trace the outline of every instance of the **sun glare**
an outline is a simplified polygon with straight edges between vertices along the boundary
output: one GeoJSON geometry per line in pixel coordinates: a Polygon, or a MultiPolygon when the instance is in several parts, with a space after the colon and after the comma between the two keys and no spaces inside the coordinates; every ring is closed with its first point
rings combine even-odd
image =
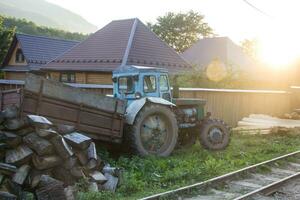
{"type": "Polygon", "coordinates": [[[282,69],[287,67],[295,61],[300,58],[300,41],[297,36],[296,32],[300,32],[296,30],[290,30],[290,34],[285,28],[285,33],[282,33],[278,30],[271,31],[269,32],[259,39],[259,45],[258,54],[261,60],[273,68],[282,69]]]}

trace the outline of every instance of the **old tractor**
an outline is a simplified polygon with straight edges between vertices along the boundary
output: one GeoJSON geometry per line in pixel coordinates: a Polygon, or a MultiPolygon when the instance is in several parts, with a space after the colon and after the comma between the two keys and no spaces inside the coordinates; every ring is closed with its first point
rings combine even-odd
{"type": "Polygon", "coordinates": [[[210,119],[210,114],[205,112],[204,108],[206,101],[202,99],[197,99],[175,98],[172,96],[168,73],[166,69],[150,67],[134,66],[123,66],[113,72],[113,97],[127,101],[127,106],[125,116],[126,123],[125,134],[131,148],[138,154],[143,156],[152,154],[160,156],[169,156],[176,146],[188,146],[194,144],[198,137],[204,148],[212,150],[219,150],[223,149],[228,145],[230,137],[229,129],[222,120],[214,119],[210,119]]]}

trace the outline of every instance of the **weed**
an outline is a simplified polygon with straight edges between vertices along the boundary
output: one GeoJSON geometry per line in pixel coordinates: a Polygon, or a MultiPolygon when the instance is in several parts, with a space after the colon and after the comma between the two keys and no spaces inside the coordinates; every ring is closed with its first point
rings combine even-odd
{"type": "MultiPolygon", "coordinates": [[[[291,152],[298,150],[300,145],[299,133],[294,132],[290,134],[260,135],[232,134],[231,142],[227,149],[223,151],[217,152],[208,151],[202,148],[198,143],[186,149],[180,149],[175,151],[172,156],[166,158],[152,157],[143,158],[136,156],[122,156],[114,160],[110,158],[106,151],[102,153],[112,165],[124,168],[124,181],[115,194],[101,192],[96,194],[92,193],[80,193],[79,199],[89,199],[93,200],[98,199],[135,199],[172,189],[202,181],[254,164],[291,152]]],[[[270,169],[257,169],[263,171],[267,171],[270,169]]]]}

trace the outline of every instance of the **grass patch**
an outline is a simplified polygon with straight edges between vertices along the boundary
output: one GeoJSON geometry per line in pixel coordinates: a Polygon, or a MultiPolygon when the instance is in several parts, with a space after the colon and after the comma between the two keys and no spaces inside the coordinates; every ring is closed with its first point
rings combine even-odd
{"type": "Polygon", "coordinates": [[[300,144],[299,133],[281,135],[251,135],[233,134],[230,145],[226,150],[218,152],[207,151],[197,144],[189,148],[175,151],[172,156],[165,158],[150,157],[142,158],[135,156],[122,156],[117,159],[110,159],[106,152],[102,155],[114,166],[121,167],[125,169],[123,182],[115,194],[107,192],[103,193],[102,192],[94,193],[82,192],[78,194],[78,199],[90,200],[101,199],[135,199],[172,189],[202,181],[254,164],[288,153],[299,150],[300,144]]]}

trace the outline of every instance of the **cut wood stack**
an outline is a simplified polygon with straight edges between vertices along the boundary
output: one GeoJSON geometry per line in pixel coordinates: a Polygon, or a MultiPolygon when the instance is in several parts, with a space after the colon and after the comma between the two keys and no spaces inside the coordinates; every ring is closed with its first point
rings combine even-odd
{"type": "Polygon", "coordinates": [[[29,115],[25,118],[19,117],[19,111],[17,107],[11,106],[0,112],[0,199],[22,199],[25,191],[33,193],[38,200],[43,199],[74,199],[74,186],[79,179],[84,179],[88,181],[93,191],[106,190],[115,191],[119,181],[118,174],[116,173],[117,169],[104,164],[97,154],[95,144],[92,139],[76,131],[74,127],[66,125],[54,125],[45,117],[34,115],[29,115]]]}
{"type": "Polygon", "coordinates": [[[271,133],[288,132],[295,129],[299,129],[300,127],[300,120],[287,119],[283,119],[267,115],[259,114],[252,114],[248,116],[250,117],[244,117],[240,122],[239,120],[238,125],[237,127],[232,130],[235,131],[252,134],[267,134],[271,133]]]}

